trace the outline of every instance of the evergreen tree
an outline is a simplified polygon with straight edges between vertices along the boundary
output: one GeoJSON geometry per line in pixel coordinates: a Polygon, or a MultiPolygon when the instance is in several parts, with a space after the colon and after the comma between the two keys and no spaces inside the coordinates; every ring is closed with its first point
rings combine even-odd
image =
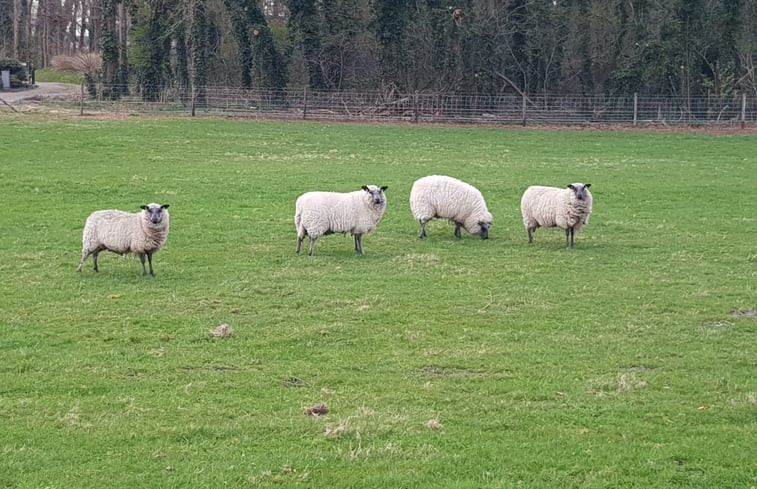
{"type": "Polygon", "coordinates": [[[270,28],[266,25],[258,24],[251,26],[252,76],[253,81],[257,87],[276,91],[280,97],[282,95],[281,91],[286,88],[287,77],[285,68],[280,55],[274,44],[270,28]]]}
{"type": "Polygon", "coordinates": [[[119,47],[116,28],[117,14],[117,0],[102,0],[102,20],[101,18],[102,31],[100,37],[101,49],[101,53],[103,64],[102,70],[103,84],[103,96],[107,98],[118,98],[120,94],[120,85],[118,82],[119,60],[119,47]]]}
{"type": "Polygon", "coordinates": [[[406,46],[404,36],[408,11],[407,2],[403,0],[374,0],[374,22],[376,36],[380,50],[380,62],[382,77],[382,84],[387,85],[398,85],[401,89],[403,84],[400,79],[405,68],[404,56],[406,46]]]}
{"type": "Polygon", "coordinates": [[[132,66],[143,98],[149,101],[158,101],[162,90],[169,84],[171,39],[173,32],[171,28],[170,4],[168,0],[141,0],[135,11],[133,18],[132,38],[133,42],[129,59],[132,66]]]}
{"type": "Polygon", "coordinates": [[[286,85],[286,67],[281,56],[276,47],[265,16],[254,0],[224,0],[232,25],[232,34],[237,43],[240,64],[242,85],[246,88],[251,88],[254,82],[265,88],[274,88],[283,89],[286,85]]]}
{"type": "Polygon", "coordinates": [[[0,58],[10,58],[12,52],[13,42],[13,0],[0,0],[0,58]]]}
{"type": "Polygon", "coordinates": [[[291,35],[296,38],[295,42],[301,46],[308,76],[310,88],[321,89],[327,88],[323,75],[321,64],[321,29],[315,0],[289,0],[288,5],[290,12],[288,27],[291,35]]]}
{"type": "Polygon", "coordinates": [[[207,5],[207,0],[192,0],[192,6],[190,36],[190,49],[192,69],[192,83],[194,96],[197,103],[202,104],[205,102],[205,89],[207,81],[209,42],[209,31],[207,5]]]}

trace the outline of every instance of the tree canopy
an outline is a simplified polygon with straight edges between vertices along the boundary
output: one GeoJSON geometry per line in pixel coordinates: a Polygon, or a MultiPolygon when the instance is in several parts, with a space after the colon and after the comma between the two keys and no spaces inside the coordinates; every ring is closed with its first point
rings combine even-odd
{"type": "Polygon", "coordinates": [[[748,0],[53,0],[0,0],[0,57],[34,62],[37,67],[49,65],[54,56],[99,51],[104,64],[99,75],[104,94],[117,97],[133,86],[147,99],[157,99],[161,90],[172,87],[237,86],[275,89],[309,87],[313,89],[422,91],[487,94],[526,93],[593,95],[728,95],[741,92],[757,95],[757,1],[748,0]]]}

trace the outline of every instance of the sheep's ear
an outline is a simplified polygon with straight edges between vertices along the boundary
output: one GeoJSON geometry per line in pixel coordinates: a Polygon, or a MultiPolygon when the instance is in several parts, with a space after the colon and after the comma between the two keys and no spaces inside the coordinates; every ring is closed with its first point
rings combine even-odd
{"type": "Polygon", "coordinates": [[[574,186],[571,184],[570,184],[566,187],[572,190],[576,190],[574,186]]]}
{"type": "Polygon", "coordinates": [[[368,187],[366,186],[364,186],[360,187],[365,191],[369,192],[370,191],[368,187]]]}
{"type": "Polygon", "coordinates": [[[386,191],[388,188],[388,186],[384,186],[380,187],[381,191],[386,191]]]}
{"type": "Polygon", "coordinates": [[[145,210],[149,207],[146,205],[141,205],[140,208],[144,210],[145,210]]]}
{"type": "Polygon", "coordinates": [[[163,204],[165,205],[161,205],[162,210],[163,209],[167,209],[169,208],[169,204],[163,204]]]}
{"type": "Polygon", "coordinates": [[[588,188],[592,186],[590,185],[592,184],[588,183],[586,185],[585,183],[585,188],[588,188]]]}

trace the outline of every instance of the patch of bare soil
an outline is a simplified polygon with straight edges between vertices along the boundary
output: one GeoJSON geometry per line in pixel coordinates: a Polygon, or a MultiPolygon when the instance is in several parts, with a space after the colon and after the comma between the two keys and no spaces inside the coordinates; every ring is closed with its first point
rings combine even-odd
{"type": "Polygon", "coordinates": [[[753,309],[737,309],[730,312],[731,316],[740,317],[757,317],[757,310],[753,309]]]}

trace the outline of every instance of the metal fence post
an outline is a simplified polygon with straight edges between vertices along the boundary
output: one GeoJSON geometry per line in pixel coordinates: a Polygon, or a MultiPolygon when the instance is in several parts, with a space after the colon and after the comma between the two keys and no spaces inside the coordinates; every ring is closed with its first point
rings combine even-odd
{"type": "Polygon", "coordinates": [[[746,92],[742,93],[741,115],[741,129],[745,129],[746,121],[746,92]]]}
{"type": "Polygon", "coordinates": [[[303,119],[304,121],[307,117],[307,113],[308,93],[307,88],[306,86],[303,90],[303,119]]]}
{"type": "Polygon", "coordinates": [[[522,126],[526,126],[527,122],[526,117],[526,108],[527,98],[525,92],[523,92],[522,95],[522,126]]]}
{"type": "Polygon", "coordinates": [[[191,90],[191,117],[195,117],[196,113],[196,88],[193,82],[191,90]]]}
{"type": "Polygon", "coordinates": [[[413,105],[414,123],[418,124],[419,118],[419,114],[418,99],[419,97],[417,89],[414,93],[413,100],[413,105]]]}
{"type": "Polygon", "coordinates": [[[634,92],[633,113],[633,125],[637,127],[638,107],[638,94],[634,92]]]}

